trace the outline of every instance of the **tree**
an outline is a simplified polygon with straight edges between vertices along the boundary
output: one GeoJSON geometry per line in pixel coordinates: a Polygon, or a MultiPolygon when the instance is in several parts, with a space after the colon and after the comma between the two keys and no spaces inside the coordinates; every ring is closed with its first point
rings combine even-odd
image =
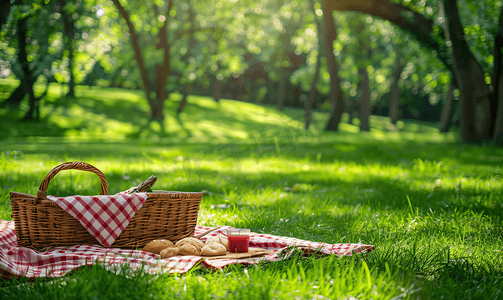
{"type": "MultiPolygon", "coordinates": [[[[370,131],[370,125],[369,120],[371,112],[370,87],[370,81],[367,69],[367,66],[364,62],[359,68],[359,73],[361,78],[360,82],[361,90],[360,118],[360,131],[370,131]]],[[[363,50],[362,60],[368,59],[371,54],[371,50],[363,45],[362,51],[363,50]]]]}
{"type": "Polygon", "coordinates": [[[217,18],[219,27],[223,28],[223,36],[217,43],[217,52],[212,59],[211,72],[220,78],[222,95],[241,100],[268,103],[277,105],[279,110],[288,105],[301,106],[301,102],[299,83],[292,80],[292,74],[301,67],[305,66],[306,51],[301,50],[295,41],[302,29],[304,17],[303,13],[307,7],[305,1],[238,1],[230,6],[226,6],[226,2],[216,0],[217,11],[209,16],[204,16],[211,20],[217,18]]]}
{"type": "Polygon", "coordinates": [[[492,112],[497,116],[494,120],[494,139],[503,144],[503,51],[503,8],[502,6],[500,13],[497,29],[495,34],[494,53],[494,63],[492,83],[493,83],[493,99],[491,107],[492,112]]]}
{"type": "MultiPolygon", "coordinates": [[[[125,21],[127,27],[131,38],[131,43],[134,50],[136,62],[140,71],[146,98],[151,110],[151,117],[161,123],[164,119],[163,106],[166,99],[166,86],[170,70],[170,46],[167,26],[169,22],[170,15],[174,0],[170,0],[166,3],[162,2],[159,7],[158,2],[147,5],[142,4],[141,7],[135,7],[139,13],[143,13],[144,16],[150,17],[145,7],[151,8],[154,15],[152,19],[159,22],[160,27],[158,28],[155,45],[156,51],[153,61],[155,70],[155,80],[149,79],[149,71],[145,63],[140,42],[140,37],[130,17],[130,13],[126,9],[118,0],[112,0],[114,4],[125,21]]],[[[129,5],[133,7],[134,3],[129,5]]]]}
{"type": "Polygon", "coordinates": [[[58,0],[59,7],[59,11],[62,16],[63,25],[63,30],[65,37],[66,35],[65,47],[68,52],[68,56],[69,90],[67,96],[71,97],[75,97],[75,87],[74,56],[75,42],[74,44],[76,30],[75,25],[75,21],[79,15],[85,14],[82,10],[78,11],[77,9],[82,6],[79,0],[75,3],[71,3],[66,0],[58,0]]]}
{"type": "Polygon", "coordinates": [[[48,84],[47,77],[51,76],[50,72],[52,63],[61,57],[62,49],[55,43],[51,43],[51,40],[57,38],[56,36],[60,29],[59,23],[52,19],[52,12],[55,9],[53,5],[31,1],[27,3],[19,2],[12,9],[12,17],[11,22],[7,24],[7,30],[2,31],[2,36],[7,42],[7,48],[3,49],[3,55],[11,59],[12,71],[20,80],[20,85],[3,104],[19,106],[25,95],[28,94],[29,104],[29,108],[24,117],[27,120],[36,119],[40,118],[40,101],[47,92],[48,84]],[[42,95],[36,96],[33,87],[40,77],[45,78],[46,84],[46,88],[42,95]],[[17,53],[12,53],[11,49],[17,49],[17,53]]]}
{"type": "MultiPolygon", "coordinates": [[[[451,68],[450,57],[448,54],[445,44],[440,43],[436,36],[430,33],[437,32],[441,35],[441,28],[436,27],[434,21],[421,13],[415,11],[408,6],[396,3],[391,0],[324,0],[327,6],[336,11],[350,11],[363,13],[372,15],[382,19],[387,20],[407,31],[415,37],[424,45],[432,49],[436,50],[439,58],[449,69],[451,68]]],[[[419,2],[424,3],[424,1],[419,2]]]]}
{"type": "MultiPolygon", "coordinates": [[[[189,0],[187,1],[188,9],[188,20],[190,24],[188,35],[188,49],[186,53],[182,56],[182,60],[188,65],[188,60],[191,53],[196,46],[196,42],[194,36],[196,28],[195,23],[194,9],[189,0]]],[[[182,99],[177,110],[177,114],[180,114],[187,103],[187,99],[189,94],[191,90],[191,86],[192,82],[191,78],[187,78],[191,75],[185,76],[184,80],[185,82],[182,94],[183,94],[182,99]]],[[[188,69],[190,68],[185,68],[188,69]]],[[[185,73],[187,72],[182,72],[185,73]]]]}
{"type": "MultiPolygon", "coordinates": [[[[36,57],[26,64],[31,65],[27,70],[31,72],[32,82],[42,79],[48,83],[55,80],[61,83],[69,81],[69,95],[73,96],[76,79],[83,78],[86,71],[80,69],[98,56],[99,47],[84,47],[81,42],[82,48],[93,48],[94,53],[86,54],[87,51],[78,51],[75,55],[77,44],[78,36],[88,36],[88,31],[96,22],[96,14],[89,11],[93,1],[87,1],[77,0],[73,1],[61,0],[45,3],[47,1],[18,1],[13,2],[11,20],[5,27],[16,28],[20,25],[16,23],[23,15],[28,17],[25,30],[25,35],[29,42],[19,40],[17,35],[12,36],[7,29],[4,33],[6,40],[10,42],[8,47],[17,48],[22,56],[16,58],[23,59],[24,55],[21,51],[25,48],[27,58],[36,57]],[[23,43],[24,47],[19,43],[23,43]]],[[[3,104],[18,107],[22,101],[30,92],[27,86],[29,85],[27,77],[23,73],[23,69],[14,67],[12,71],[22,82],[3,104]]],[[[38,105],[41,97],[37,97],[29,101],[38,105]]],[[[7,48],[4,53],[10,53],[7,48]]],[[[16,56],[11,56],[13,60],[16,56]]]]}
{"type": "Polygon", "coordinates": [[[269,77],[277,86],[277,107],[281,112],[288,103],[288,99],[292,98],[291,104],[295,105],[297,103],[301,84],[298,81],[292,80],[292,76],[300,67],[304,66],[306,55],[305,49],[300,49],[294,39],[303,32],[302,27],[305,26],[302,16],[305,9],[312,5],[311,1],[291,2],[280,1],[276,3],[272,3],[268,9],[273,15],[272,22],[268,27],[272,29],[267,46],[273,54],[266,67],[269,71],[269,77]]]}
{"type": "MultiPolygon", "coordinates": [[[[312,108],[317,89],[317,86],[320,74],[322,56],[323,54],[323,44],[322,44],[324,33],[323,22],[319,20],[316,16],[316,9],[314,15],[317,31],[318,42],[316,62],[315,69],[313,78],[311,83],[310,90],[306,105],[305,112],[305,129],[308,130],[310,126],[312,117],[312,108]]],[[[315,6],[312,0],[308,2],[312,8],[315,9],[315,6]]]]}
{"type": "Polygon", "coordinates": [[[440,132],[448,132],[449,128],[452,124],[451,122],[452,114],[452,108],[454,100],[454,91],[455,85],[454,81],[451,81],[444,106],[442,112],[440,126],[440,132]]]}
{"type": "MultiPolygon", "coordinates": [[[[448,48],[442,28],[436,25],[433,14],[434,6],[428,6],[426,10],[424,6],[425,1],[420,2],[421,7],[410,2],[408,6],[396,3],[389,0],[354,0],[350,1],[344,0],[326,0],[327,6],[334,10],[343,11],[354,11],[373,15],[391,22],[410,32],[421,44],[435,50],[440,60],[453,72],[457,85],[460,90],[460,113],[461,139],[466,142],[478,142],[482,140],[491,138],[496,139],[503,133],[503,128],[499,129],[498,120],[503,120],[503,110],[499,108],[501,89],[496,89],[497,93],[492,92],[487,84],[484,72],[470,48],[465,39],[464,28],[461,23],[457,0],[444,0],[445,15],[447,20],[447,26],[452,45],[452,56],[447,50],[448,48]],[[502,112],[496,116],[491,116],[491,111],[502,112]]],[[[492,76],[500,80],[496,75],[492,76]]],[[[495,36],[499,36],[496,31],[495,36]]]]}
{"type": "Polygon", "coordinates": [[[326,1],[323,2],[323,12],[325,35],[324,43],[328,69],[330,74],[330,95],[332,106],[329,119],[325,127],[325,130],[330,131],[337,131],[345,108],[345,98],[340,87],[340,79],[338,75],[339,67],[334,56],[334,49],[333,44],[337,37],[336,29],[333,14],[334,8],[326,1]]]}
{"type": "Polygon", "coordinates": [[[358,38],[359,50],[359,54],[357,59],[358,71],[360,78],[361,101],[360,106],[360,131],[370,131],[370,126],[369,119],[371,114],[370,83],[369,75],[367,69],[368,63],[371,57],[372,52],[371,47],[368,43],[367,38],[363,33],[365,26],[364,21],[359,18],[352,19],[357,22],[356,31],[358,38]]]}
{"type": "Polygon", "coordinates": [[[444,0],[445,13],[447,18],[447,25],[452,44],[453,71],[460,91],[461,105],[460,127],[463,141],[470,142],[477,142],[491,138],[491,113],[490,90],[484,79],[484,72],[475,58],[464,38],[464,31],[459,16],[456,0],[444,0]]]}
{"type": "Polygon", "coordinates": [[[397,56],[395,67],[392,74],[392,81],[390,89],[390,98],[389,115],[392,124],[396,125],[399,117],[399,106],[400,92],[400,88],[398,83],[403,70],[405,67],[405,59],[400,56],[401,51],[397,49],[398,58],[397,56]]]}
{"type": "MultiPolygon", "coordinates": [[[[163,108],[169,92],[173,90],[175,84],[185,85],[182,91],[186,96],[191,90],[191,83],[198,77],[205,79],[209,86],[209,80],[207,76],[203,76],[206,65],[202,63],[204,57],[208,58],[213,52],[204,48],[197,38],[196,33],[202,33],[208,35],[215,30],[216,26],[207,26],[202,24],[213,23],[213,20],[199,22],[201,26],[196,26],[199,20],[197,12],[205,9],[199,8],[208,3],[193,1],[189,3],[181,2],[177,6],[173,0],[165,1],[152,1],[147,4],[131,1],[125,6],[118,0],[113,0],[114,5],[124,21],[129,33],[134,55],[141,76],[141,81],[151,112],[151,117],[163,125],[164,115],[163,108]],[[196,46],[202,51],[196,52],[196,46]],[[196,62],[192,62],[195,58],[196,62]]],[[[182,101],[181,111],[184,105],[182,101]]]]}
{"type": "Polygon", "coordinates": [[[7,0],[9,1],[4,1],[0,2],[0,28],[7,22],[10,11],[13,5],[15,5],[17,1],[13,1],[7,0]]]}

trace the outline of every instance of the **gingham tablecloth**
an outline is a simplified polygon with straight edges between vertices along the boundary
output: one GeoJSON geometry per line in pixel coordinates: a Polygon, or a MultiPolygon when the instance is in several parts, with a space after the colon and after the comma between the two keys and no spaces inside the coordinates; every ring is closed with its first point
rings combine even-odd
{"type": "MultiPolygon", "coordinates": [[[[182,274],[188,271],[201,261],[203,267],[218,269],[231,264],[255,264],[262,260],[275,261],[286,259],[291,251],[280,251],[292,249],[288,246],[295,246],[303,250],[307,253],[315,251],[324,254],[332,254],[350,256],[354,253],[367,253],[374,250],[374,246],[361,244],[329,244],[306,241],[298,239],[265,234],[251,233],[250,238],[250,247],[274,250],[266,256],[242,259],[209,259],[198,256],[179,256],[161,260],[159,255],[137,250],[129,250],[114,248],[105,248],[99,245],[90,246],[86,245],[49,248],[42,251],[36,251],[23,247],[18,247],[14,227],[14,221],[0,220],[0,276],[5,277],[13,276],[30,277],[60,277],[77,268],[82,266],[100,263],[111,271],[118,271],[117,265],[128,264],[132,271],[140,269],[151,274],[172,273],[182,274]]],[[[228,226],[224,226],[203,238],[200,239],[204,241],[209,237],[220,233],[226,235],[227,230],[232,228],[228,226]]],[[[210,227],[197,226],[194,233],[198,234],[213,228],[210,227]]]]}

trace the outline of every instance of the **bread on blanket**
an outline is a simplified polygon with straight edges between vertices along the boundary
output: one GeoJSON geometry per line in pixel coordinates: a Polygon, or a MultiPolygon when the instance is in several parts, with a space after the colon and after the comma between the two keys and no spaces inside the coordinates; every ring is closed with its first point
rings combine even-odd
{"type": "Polygon", "coordinates": [[[224,255],[227,253],[227,250],[224,245],[215,242],[211,242],[207,244],[201,249],[201,255],[205,256],[209,256],[224,255]]]}
{"type": "Polygon", "coordinates": [[[176,256],[180,254],[179,248],[175,247],[169,247],[164,249],[160,252],[160,254],[162,259],[168,258],[176,256]]]}
{"type": "Polygon", "coordinates": [[[223,245],[226,249],[227,250],[229,250],[229,242],[227,238],[223,235],[219,234],[220,235],[210,237],[206,240],[205,244],[207,245],[211,243],[218,243],[223,245]]]}
{"type": "Polygon", "coordinates": [[[181,255],[192,255],[199,256],[200,254],[200,249],[194,245],[189,243],[187,243],[177,246],[181,255]]]}
{"type": "Polygon", "coordinates": [[[145,245],[142,250],[146,252],[148,252],[158,254],[164,249],[170,247],[174,247],[174,244],[169,240],[153,240],[145,245]]]}
{"type": "MultiPolygon", "coordinates": [[[[183,245],[190,245],[196,248],[199,253],[204,245],[204,243],[203,242],[196,238],[191,237],[187,237],[176,242],[175,244],[176,248],[177,246],[180,250],[183,245]]],[[[200,253],[196,254],[194,255],[200,255],[198,254],[200,253]]]]}

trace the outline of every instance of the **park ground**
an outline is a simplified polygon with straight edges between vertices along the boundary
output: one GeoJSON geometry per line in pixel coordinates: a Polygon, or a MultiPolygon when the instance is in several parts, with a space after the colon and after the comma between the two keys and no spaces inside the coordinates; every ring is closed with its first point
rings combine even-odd
{"type": "MultiPolygon", "coordinates": [[[[54,83],[43,103],[40,121],[20,121],[24,110],[0,108],[0,219],[10,220],[9,191],[35,194],[41,181],[52,167],[67,161],[85,161],[99,168],[106,176],[110,193],[119,192],[137,184],[151,175],[159,176],[155,189],[204,192],[197,224],[206,226],[229,225],[259,232],[329,243],[361,243],[375,245],[375,252],[349,257],[298,257],[284,262],[266,263],[256,266],[234,266],[222,271],[210,271],[198,268],[183,276],[149,276],[139,272],[132,278],[126,269],[114,275],[99,266],[82,269],[64,278],[54,279],[0,281],[0,293],[6,298],[52,299],[66,297],[108,299],[126,296],[130,299],[158,298],[197,299],[229,298],[240,299],[503,299],[503,210],[501,173],[503,164],[503,148],[492,145],[460,144],[457,130],[447,134],[438,133],[438,125],[405,120],[391,127],[387,118],[372,116],[370,132],[359,132],[358,126],[343,119],[339,132],[323,132],[328,113],[321,111],[314,112],[315,122],[308,132],[303,129],[303,110],[288,108],[281,112],[272,107],[222,99],[218,103],[207,97],[191,96],[185,110],[178,116],[174,113],[182,96],[173,93],[165,108],[167,116],[164,124],[148,120],[148,107],[140,91],[78,86],[76,98],[61,97],[65,90],[54,83]]],[[[68,171],[60,174],[50,183],[49,192],[58,196],[99,193],[99,179],[83,172],[68,171]]],[[[16,82],[0,81],[3,96],[16,82]]]]}

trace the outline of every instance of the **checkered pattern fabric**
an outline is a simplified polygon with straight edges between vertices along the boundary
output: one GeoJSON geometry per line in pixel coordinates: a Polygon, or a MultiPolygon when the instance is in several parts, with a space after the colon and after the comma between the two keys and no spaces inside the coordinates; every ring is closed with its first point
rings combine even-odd
{"type": "MultiPolygon", "coordinates": [[[[332,244],[319,243],[272,235],[251,233],[250,238],[250,246],[264,249],[273,250],[269,254],[263,257],[240,259],[208,259],[197,256],[178,256],[167,259],[160,259],[159,255],[136,250],[129,250],[114,248],[104,248],[98,245],[94,246],[78,246],[50,248],[39,252],[28,248],[18,247],[14,227],[14,222],[0,220],[0,274],[4,277],[8,275],[27,277],[60,277],[77,268],[98,263],[103,265],[111,271],[118,271],[117,265],[128,264],[132,270],[140,269],[151,274],[171,273],[183,274],[192,268],[201,260],[204,267],[218,269],[231,264],[255,264],[262,260],[276,261],[284,259],[293,253],[291,246],[301,249],[306,253],[311,253],[317,251],[324,254],[332,254],[349,256],[355,253],[367,253],[374,250],[374,246],[359,244],[332,244]]],[[[202,238],[203,241],[213,235],[222,234],[226,235],[226,230],[233,228],[225,226],[211,234],[202,238]]],[[[196,235],[212,228],[208,227],[196,226],[196,235]]]]}
{"type": "Polygon", "coordinates": [[[121,193],[114,195],[88,196],[76,196],[62,197],[46,196],[49,200],[53,201],[60,207],[78,220],[89,233],[94,236],[101,245],[108,247],[116,240],[129,223],[137,210],[139,210],[147,198],[146,193],[141,193],[127,194],[121,193]]]}
{"type": "MultiPolygon", "coordinates": [[[[350,256],[354,253],[368,253],[374,250],[374,246],[370,245],[346,243],[342,244],[329,244],[302,240],[294,238],[278,236],[266,234],[251,233],[249,245],[251,247],[274,251],[264,257],[255,257],[237,260],[231,259],[205,260],[204,263],[209,266],[215,268],[221,268],[228,265],[237,263],[250,264],[257,264],[260,260],[277,261],[290,257],[294,252],[292,246],[303,251],[306,254],[318,253],[327,255],[334,254],[340,256],[350,256]]],[[[211,237],[220,234],[227,236],[227,230],[235,228],[225,226],[200,239],[203,241],[211,237]]],[[[198,226],[196,231],[204,232],[211,229],[211,227],[198,226]]]]}

